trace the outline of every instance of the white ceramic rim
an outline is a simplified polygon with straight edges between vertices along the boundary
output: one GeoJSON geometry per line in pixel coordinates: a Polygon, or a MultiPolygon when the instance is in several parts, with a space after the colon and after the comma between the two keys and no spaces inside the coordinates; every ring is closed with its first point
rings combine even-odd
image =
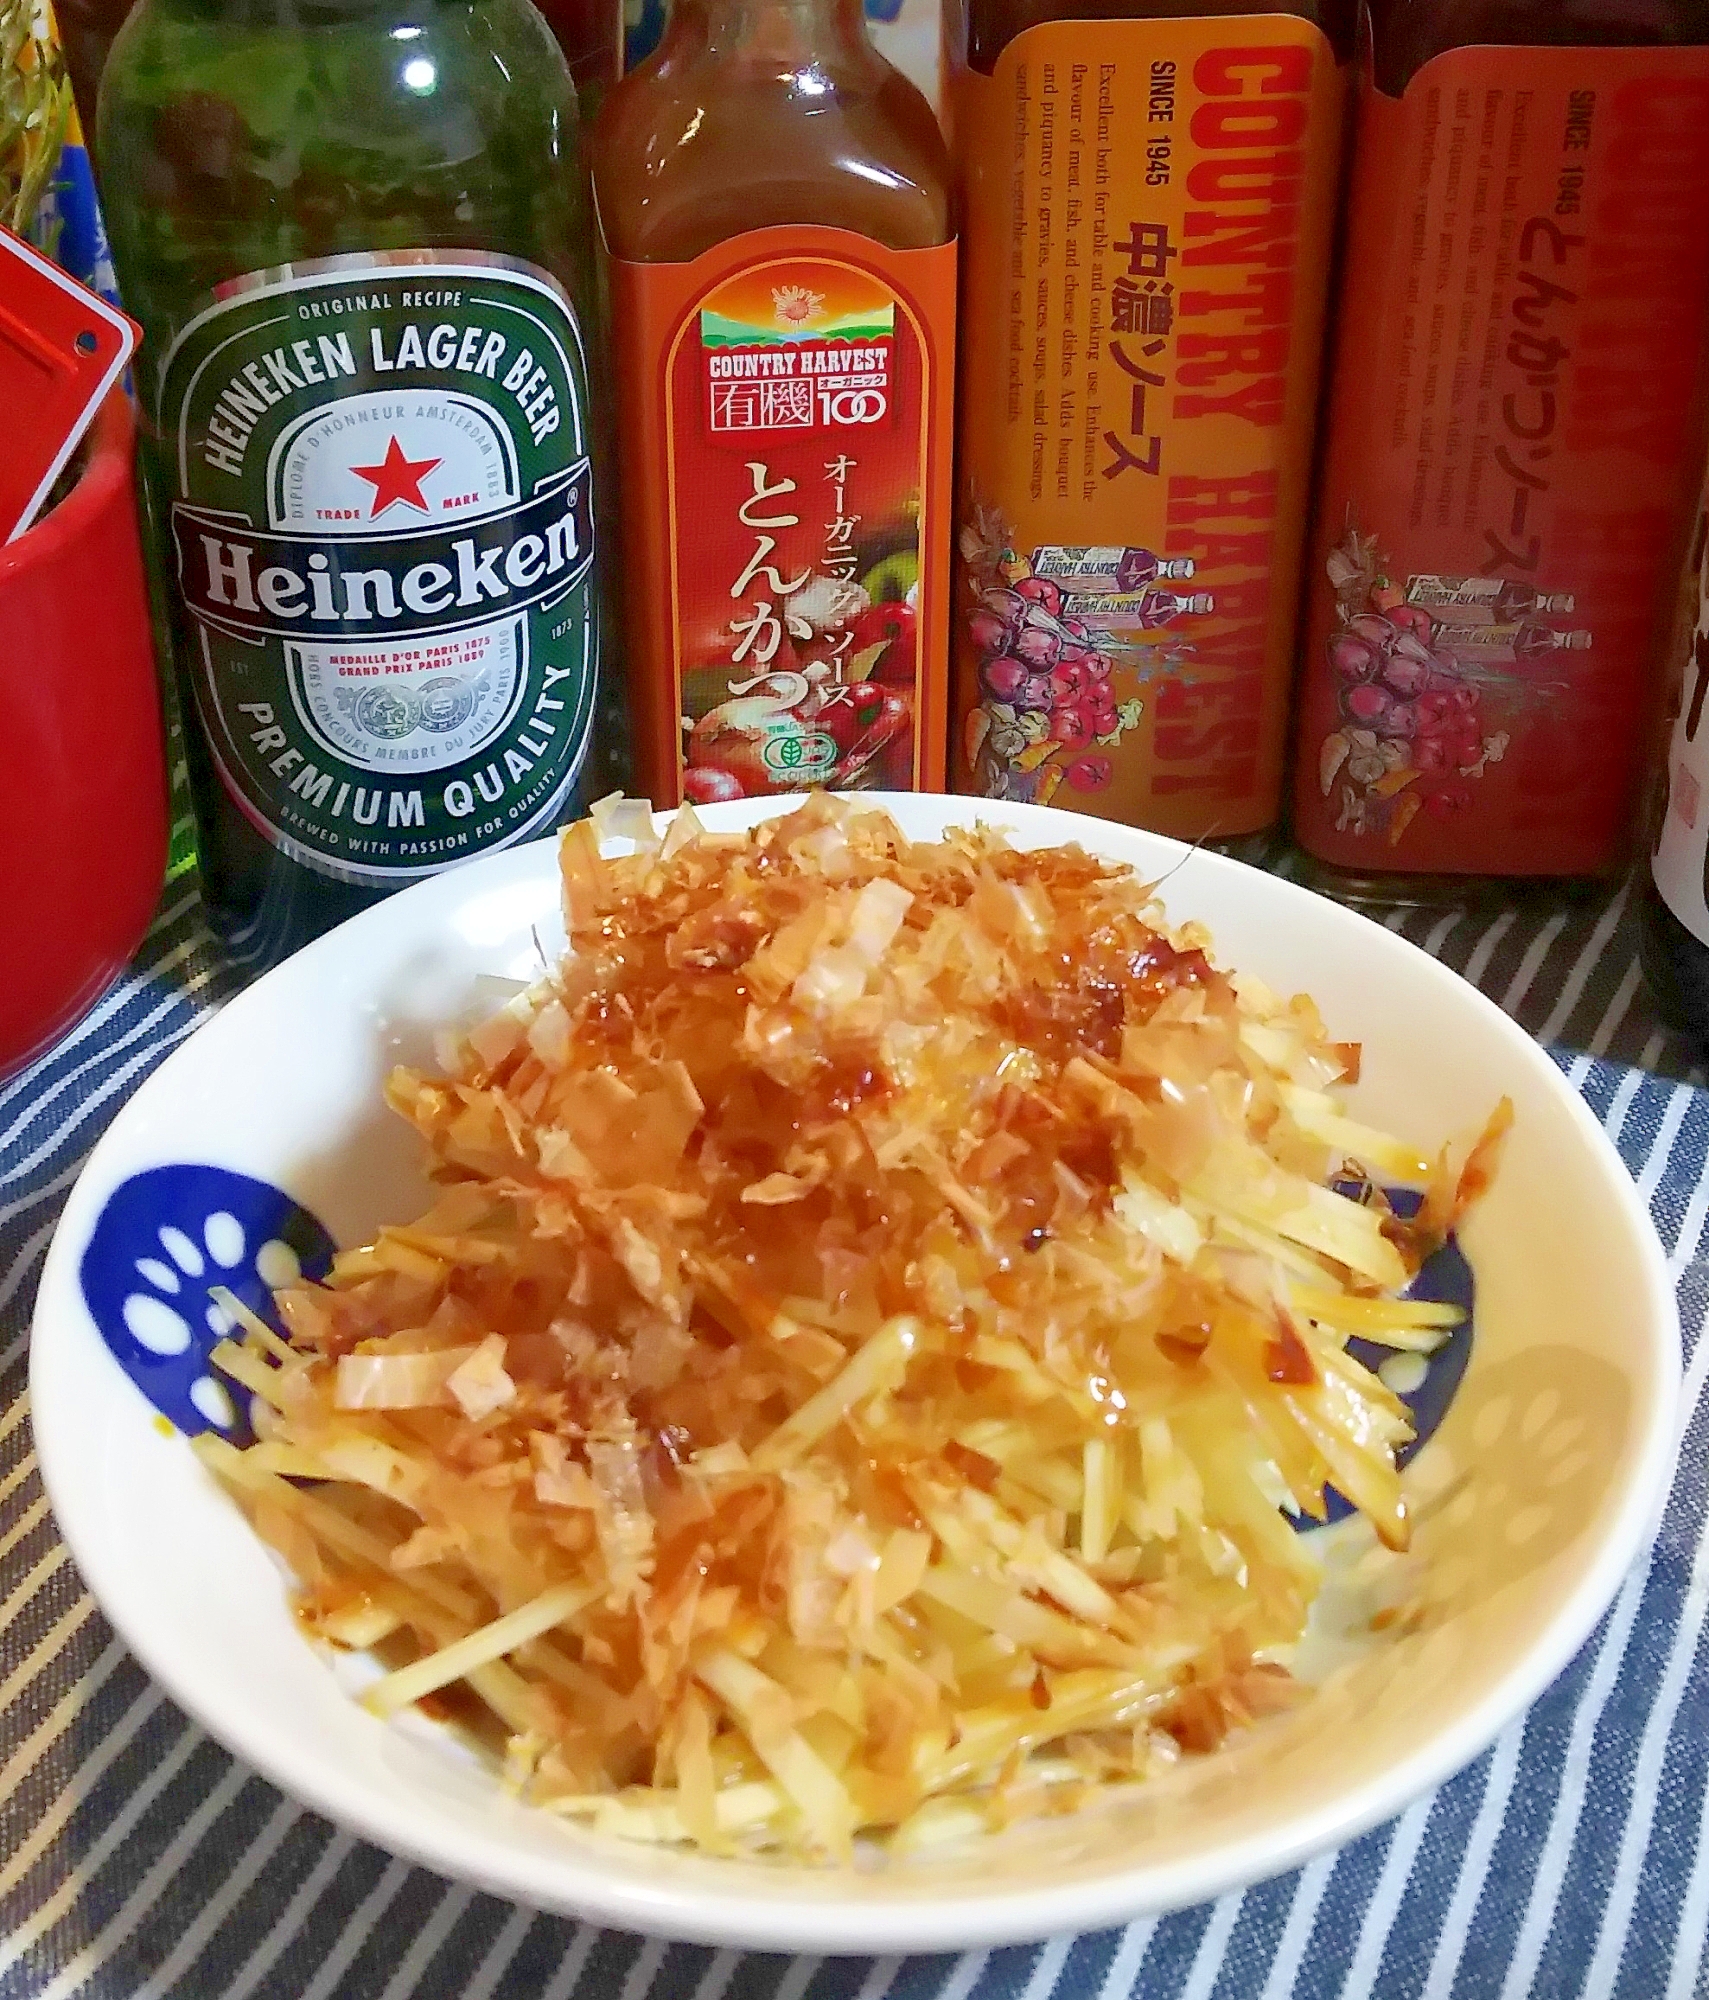
{"type": "MultiPolygon", "coordinates": [[[[1208,1900],[1281,1873],[1382,1823],[1465,1767],[1559,1675],[1584,1643],[1659,1525],[1676,1457],[1680,1366],[1677,1305],[1663,1250],[1631,1176],[1605,1132],[1542,1048],[1492,1001],[1411,943],[1356,912],[1340,908],[1343,919],[1367,926],[1384,949],[1411,955],[1421,982],[1449,983],[1479,1012],[1516,1067],[1529,1069],[1567,1106],[1606,1181],[1619,1222],[1634,1240],[1646,1281],[1632,1318],[1657,1344],[1648,1359],[1659,1385],[1635,1424],[1634,1477],[1611,1507],[1579,1578],[1526,1654],[1477,1702],[1400,1764],[1275,1829],[1181,1863],[1112,1870],[1093,1879],[1032,1889],[1005,1881],[989,1895],[849,1899],[815,1894],[798,1873],[779,1896],[695,1894],[612,1876],[567,1846],[561,1861],[517,1854],[475,1833],[457,1840],[411,1815],[407,1799],[387,1800],[327,1769],[304,1775],[259,1735],[240,1696],[187,1670],[120,1563],[106,1549],[74,1473],[79,1455],[76,1385],[56,1368],[52,1333],[38,1304],[30,1361],[31,1413],[41,1471],[51,1507],[80,1575],[118,1633],[170,1697],[228,1749],[293,1798],[392,1853],[506,1899],[610,1927],[687,1942],[760,1951],[865,1954],[944,1952],[1097,1931],[1208,1900]]],[[[385,910],[439,893],[450,876],[517,869],[522,858],[555,856],[555,839],[469,862],[387,899],[385,910]]],[[[989,824],[1063,836],[1065,815],[1031,806],[945,800],[989,824]]],[[[61,1227],[45,1261],[39,1296],[46,1301],[75,1282],[76,1245],[61,1227]]],[[[709,827],[748,825],[801,802],[769,798],[700,812],[709,827]]],[[[136,1093],[170,1091],[175,1070],[193,1060],[194,1034],[162,1063],[136,1093]]],[[[1322,899],[1295,883],[1262,875],[1281,912],[1319,906],[1322,899]]],[[[367,912],[306,947],[289,964],[342,951],[367,912]]],[[[74,1208],[86,1180],[99,1180],[109,1135],[96,1145],[66,1206],[74,1208]]],[[[266,979],[228,1001],[220,1018],[240,1020],[266,979]]],[[[1224,857],[1205,853],[1202,864],[1260,874],[1224,857]]],[[[1105,825],[1088,820],[1084,837],[1097,840],[1105,825]]]]}

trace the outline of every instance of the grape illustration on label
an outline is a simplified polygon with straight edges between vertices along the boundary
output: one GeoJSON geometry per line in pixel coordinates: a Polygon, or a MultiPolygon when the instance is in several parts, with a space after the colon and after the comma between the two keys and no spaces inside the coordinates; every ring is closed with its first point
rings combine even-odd
{"type": "Polygon", "coordinates": [[[1336,601],[1336,621],[1324,648],[1336,690],[1339,720],[1317,746],[1317,787],[1336,810],[1336,830],[1397,845],[1420,812],[1438,823],[1474,809],[1476,782],[1505,757],[1526,717],[1563,696],[1566,683],[1550,676],[1550,662],[1591,648],[1593,634],[1584,628],[1549,621],[1571,617],[1575,597],[1497,575],[1404,574],[1377,546],[1375,538],[1350,527],[1325,564],[1336,601]]]}
{"type": "Polygon", "coordinates": [[[964,722],[963,754],[982,797],[1048,804],[1062,783],[1082,794],[1107,786],[1114,768],[1109,754],[1145,714],[1141,696],[1118,700],[1112,676],[1119,662],[1142,688],[1160,673],[1188,670],[1193,647],[1179,633],[1183,620],[1215,612],[1215,597],[1191,586],[1195,566],[1191,558],[1166,559],[1139,547],[1040,546],[1023,555],[1013,547],[1015,530],[997,509],[979,505],[960,536],[965,585],[964,629],[977,663],[979,698],[964,722]]]}

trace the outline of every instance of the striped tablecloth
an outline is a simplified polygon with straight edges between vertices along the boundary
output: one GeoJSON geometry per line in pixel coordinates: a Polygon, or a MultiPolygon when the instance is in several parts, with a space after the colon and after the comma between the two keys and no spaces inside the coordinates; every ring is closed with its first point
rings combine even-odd
{"type": "Polygon", "coordinates": [[[1679,1283],[1687,1351],[1687,1425],[1681,1469],[1658,1545],[1569,1671],[1475,1766],[1392,1823],[1300,1871],[1210,1905],[1112,1932],[986,1954],[895,1960],[746,1957],[598,1932],[444,1884],[304,1813],[228,1756],[152,1687],[85,1594],[53,1527],[33,1457],[26,1385],[27,1327],[40,1266],[61,1205],[89,1149],[130,1091],[234,986],[199,926],[193,885],[179,883],[127,977],[63,1046],[0,1089],[0,2000],[703,2000],[1387,2000],[1597,1996],[1671,2000],[1709,1991],[1709,1841],[1701,1837],[1709,1775],[1709,1662],[1705,1662],[1703,1325],[1709,1302],[1709,1098],[1689,1050],[1656,1026],[1639,981],[1629,895],[1554,910],[1413,913],[1394,925],[1475,981],[1548,1043],[1613,1137],[1649,1202],[1679,1283]]]}

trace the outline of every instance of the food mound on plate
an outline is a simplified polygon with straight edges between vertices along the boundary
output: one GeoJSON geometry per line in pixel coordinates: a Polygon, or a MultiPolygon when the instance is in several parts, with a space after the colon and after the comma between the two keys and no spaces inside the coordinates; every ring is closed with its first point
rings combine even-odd
{"type": "Polygon", "coordinates": [[[388,1096],[426,1141],[443,1194],[428,1214],[278,1295],[289,1344],[252,1316],[217,1358],[256,1400],[256,1444],[198,1443],[300,1580],[303,1626],[390,1668],[363,1697],[382,1716],[419,1703],[487,1729],[523,1797],[612,1833],[712,1850],[845,1858],[858,1834],[907,1850],[1136,1781],[1292,1697],[1285,1652],[1303,1631],[1318,1568],[1288,1514],[1321,1515],[1329,1481],[1397,1548],[1408,1530],[1392,1452],[1410,1435],[1403,1405],[1346,1350],[1350,1335],[1428,1351],[1458,1317],[1454,1307],[1396,1297],[1488,1176],[1506,1105],[1457,1173],[1346,1117],[1332,1087],[1357,1073],[1358,1048],[1329,1040],[1315,1007],[1216,968],[1198,928],[1171,929],[1145,882],[1072,846],[1021,852],[985,829],[910,842],[887,814],[823,797],[749,832],[708,833],[685,808],[660,843],[646,811],[609,803],[598,818],[637,849],[611,860],[592,821],[562,837],[569,952],[560,965],[448,1051],[444,1076],[396,1072],[388,1096]],[[1413,1218],[1394,1215],[1379,1189],[1410,1180],[1426,1190],[1413,1218]]]}

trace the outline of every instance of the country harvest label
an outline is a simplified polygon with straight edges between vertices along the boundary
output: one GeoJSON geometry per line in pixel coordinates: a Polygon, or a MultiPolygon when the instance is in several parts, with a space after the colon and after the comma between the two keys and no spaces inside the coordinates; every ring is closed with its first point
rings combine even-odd
{"type": "Polygon", "coordinates": [[[1184,20],[1060,22],[1028,28],[1005,47],[991,75],[959,73],[952,101],[963,188],[964,316],[953,784],[986,797],[1048,801],[1188,836],[1242,834],[1268,826],[1278,807],[1321,337],[1345,88],[1329,41],[1308,21],[1281,14],[1184,20]]]}
{"type": "Polygon", "coordinates": [[[329,259],[235,281],[187,327],[165,360],[160,399],[162,427],[177,460],[169,525],[178,617],[190,627],[195,700],[224,785],[251,824],[292,858],[339,881],[385,886],[549,828],[561,813],[587,749],[597,667],[585,360],[572,308],[549,276],[497,259],[464,252],[329,259]]]}
{"type": "Polygon", "coordinates": [[[1622,860],[1655,718],[1658,648],[1699,471],[1698,375],[1709,327],[1709,49],[1474,47],[1426,62],[1398,98],[1361,86],[1346,255],[1347,277],[1310,574],[1295,806],[1296,834],[1313,855],[1344,869],[1528,875],[1604,873],[1622,860]]]}
{"type": "Polygon", "coordinates": [[[729,799],[810,789],[940,788],[943,777],[955,246],[896,253],[845,231],[791,228],[751,232],[684,264],[616,264],[614,291],[628,456],[624,470],[631,679],[639,715],[642,774],[656,801],[729,799]]]}

